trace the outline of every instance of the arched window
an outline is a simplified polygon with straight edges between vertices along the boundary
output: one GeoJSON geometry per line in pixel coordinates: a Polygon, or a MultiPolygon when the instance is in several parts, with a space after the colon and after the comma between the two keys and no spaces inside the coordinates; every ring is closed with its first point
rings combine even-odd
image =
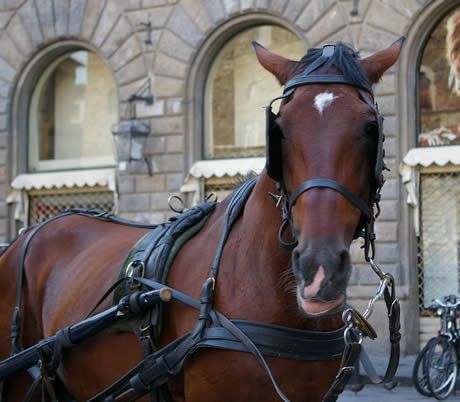
{"type": "Polygon", "coordinates": [[[265,116],[263,108],[269,100],[281,92],[280,85],[275,78],[260,66],[255,56],[251,41],[255,40],[268,49],[285,57],[297,60],[305,54],[305,46],[294,34],[282,27],[273,25],[259,25],[245,30],[236,35],[221,48],[215,57],[210,67],[205,86],[204,119],[204,159],[211,159],[231,157],[263,156],[265,152],[265,116]]]}
{"type": "Polygon", "coordinates": [[[417,145],[422,146],[451,145],[460,144],[460,7],[456,7],[439,22],[429,36],[421,55],[418,73],[418,90],[419,128],[417,145]]]}
{"type": "Polygon", "coordinates": [[[111,125],[117,121],[117,98],[115,84],[110,71],[99,56],[89,50],[76,50],[65,54],[53,61],[42,73],[38,79],[31,96],[28,120],[28,172],[110,166],[114,165],[113,147],[111,135],[111,125]]]}
{"type": "Polygon", "coordinates": [[[420,309],[423,313],[425,308],[430,305],[434,298],[460,292],[460,172],[459,168],[460,142],[460,7],[458,6],[442,17],[427,36],[420,54],[418,68],[418,117],[417,148],[410,150],[404,159],[405,179],[409,194],[415,195],[415,189],[418,189],[418,200],[411,196],[413,205],[417,205],[416,230],[418,245],[417,256],[419,297],[420,309]],[[409,171],[408,167],[413,168],[410,176],[409,171]]]}

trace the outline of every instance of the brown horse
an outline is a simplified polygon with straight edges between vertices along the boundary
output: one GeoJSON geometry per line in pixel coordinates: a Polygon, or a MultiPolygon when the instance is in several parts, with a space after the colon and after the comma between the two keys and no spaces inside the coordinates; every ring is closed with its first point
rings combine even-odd
{"type": "MultiPolygon", "coordinates": [[[[332,331],[343,326],[341,316],[351,269],[348,248],[363,220],[363,212],[341,192],[329,186],[305,189],[291,205],[289,227],[297,241],[294,248],[287,249],[280,246],[278,231],[282,222],[282,213],[268,193],[279,194],[276,181],[264,171],[259,177],[239,219],[235,223],[224,248],[215,293],[214,308],[230,318],[256,321],[307,330],[332,331]]],[[[148,230],[70,214],[48,223],[31,240],[25,257],[22,295],[20,343],[27,347],[53,335],[61,328],[81,321],[116,279],[123,261],[131,248],[148,230]]],[[[374,170],[378,151],[376,114],[354,84],[317,82],[298,86],[283,98],[275,124],[280,136],[275,149],[269,149],[271,169],[277,169],[282,179],[282,192],[286,198],[303,182],[316,178],[329,179],[345,187],[368,205],[376,186],[374,170]]],[[[188,359],[181,373],[170,380],[168,386],[174,401],[267,401],[279,400],[265,372],[251,354],[224,350],[200,350],[188,359]]],[[[115,334],[105,330],[67,351],[56,374],[77,400],[90,398],[114,382],[142,359],[140,344],[134,335],[129,333],[115,334]]],[[[201,286],[206,281],[218,244],[228,200],[218,204],[201,231],[185,244],[175,258],[167,279],[167,285],[199,299],[201,286]]],[[[291,401],[320,401],[336,376],[341,360],[304,361],[267,357],[267,361],[279,386],[291,401]]],[[[10,246],[0,259],[0,360],[10,356],[10,327],[15,303],[20,249],[27,235],[23,235],[10,246]]],[[[403,41],[398,41],[390,47],[362,60],[348,47],[337,44],[342,58],[352,60],[351,72],[342,67],[340,60],[330,65],[324,64],[312,74],[353,75],[357,70],[368,86],[377,82],[385,71],[395,63],[403,41]]],[[[158,347],[168,344],[194,327],[198,311],[174,300],[165,307],[164,326],[158,347]]],[[[299,76],[312,61],[311,52],[300,63],[288,60],[256,44],[255,49],[260,64],[277,78],[282,85],[299,76]]],[[[22,400],[32,382],[24,372],[4,379],[3,396],[9,401],[22,400]]],[[[98,310],[111,307],[107,299],[98,310]]],[[[288,241],[288,233],[281,234],[284,241],[288,241]]],[[[372,103],[371,93],[364,93],[372,103]]]]}

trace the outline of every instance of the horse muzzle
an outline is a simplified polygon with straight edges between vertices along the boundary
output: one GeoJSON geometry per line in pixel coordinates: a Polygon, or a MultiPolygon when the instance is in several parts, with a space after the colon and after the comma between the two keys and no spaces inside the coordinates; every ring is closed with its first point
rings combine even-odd
{"type": "Polygon", "coordinates": [[[297,299],[300,310],[308,316],[314,316],[316,317],[330,315],[334,314],[342,310],[346,299],[346,289],[351,272],[351,265],[348,250],[337,248],[339,251],[335,251],[330,247],[325,249],[311,248],[306,248],[302,251],[295,249],[293,255],[293,268],[297,283],[297,299]]]}

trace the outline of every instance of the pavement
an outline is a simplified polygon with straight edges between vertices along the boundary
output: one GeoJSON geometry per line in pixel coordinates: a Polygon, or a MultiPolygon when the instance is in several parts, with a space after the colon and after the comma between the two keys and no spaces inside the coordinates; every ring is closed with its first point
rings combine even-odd
{"type": "MultiPolygon", "coordinates": [[[[391,390],[387,390],[383,385],[379,385],[369,384],[362,365],[360,371],[363,380],[366,384],[361,391],[356,393],[347,388],[340,396],[338,401],[343,402],[378,402],[383,401],[400,402],[423,401],[436,401],[435,397],[426,397],[419,394],[413,385],[412,378],[412,371],[415,360],[417,356],[415,355],[401,356],[395,380],[398,385],[391,390]]],[[[369,356],[378,374],[382,377],[386,370],[389,358],[376,356],[369,356]]],[[[447,401],[460,401],[460,380],[457,378],[457,392],[450,395],[447,401]]]]}

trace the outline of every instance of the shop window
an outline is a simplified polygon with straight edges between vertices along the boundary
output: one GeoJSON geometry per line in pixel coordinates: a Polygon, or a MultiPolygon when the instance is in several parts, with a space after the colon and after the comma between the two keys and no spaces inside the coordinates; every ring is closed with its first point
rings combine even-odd
{"type": "Polygon", "coordinates": [[[430,34],[422,52],[418,74],[418,87],[419,127],[417,145],[422,146],[455,145],[460,144],[460,6],[456,8],[445,16],[430,34]]]}
{"type": "Polygon", "coordinates": [[[117,98],[115,84],[110,71],[99,56],[87,50],[79,50],[67,53],[52,62],[41,74],[34,88],[30,103],[28,126],[28,168],[29,172],[99,167],[115,165],[111,134],[111,125],[117,121],[117,98]]]}
{"type": "Polygon", "coordinates": [[[265,116],[263,108],[269,100],[279,94],[281,90],[278,81],[260,66],[255,56],[251,41],[255,40],[270,50],[291,59],[299,60],[305,54],[305,48],[303,44],[294,34],[283,28],[272,25],[260,25],[241,32],[225,43],[212,62],[206,82],[205,93],[204,116],[205,120],[204,129],[204,159],[211,159],[233,157],[261,156],[265,155],[265,116]]]}
{"type": "MultiPolygon", "coordinates": [[[[203,108],[203,133],[202,159],[197,161],[192,165],[181,191],[187,195],[187,204],[195,204],[203,201],[211,194],[221,200],[232,191],[236,181],[250,173],[261,173],[265,164],[265,107],[270,100],[282,93],[281,85],[272,75],[262,68],[258,62],[251,41],[256,41],[270,50],[292,60],[300,60],[306,51],[304,44],[291,32],[281,27],[273,25],[258,25],[245,30],[234,36],[222,46],[211,62],[205,81],[205,90],[203,108]]],[[[279,106],[277,102],[273,107],[274,113],[279,106]]]]}

